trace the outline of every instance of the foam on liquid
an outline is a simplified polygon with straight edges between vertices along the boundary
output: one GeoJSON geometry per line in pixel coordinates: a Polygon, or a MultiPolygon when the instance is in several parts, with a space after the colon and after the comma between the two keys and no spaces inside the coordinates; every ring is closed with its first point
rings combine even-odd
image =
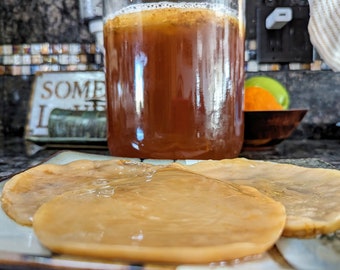
{"type": "Polygon", "coordinates": [[[213,10],[222,14],[227,14],[232,17],[238,17],[238,11],[236,10],[221,4],[216,4],[204,2],[196,3],[188,3],[160,2],[155,3],[147,3],[131,5],[127,6],[112,14],[106,16],[104,21],[106,22],[118,16],[127,14],[132,13],[136,13],[142,11],[150,10],[165,9],[173,8],[180,9],[206,9],[213,10]]]}

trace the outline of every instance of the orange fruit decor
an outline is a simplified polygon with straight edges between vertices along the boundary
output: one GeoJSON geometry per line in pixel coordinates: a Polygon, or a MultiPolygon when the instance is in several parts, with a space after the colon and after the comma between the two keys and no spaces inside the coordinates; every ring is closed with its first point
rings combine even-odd
{"type": "Polygon", "coordinates": [[[259,87],[266,90],[274,96],[279,104],[284,108],[282,109],[288,109],[290,104],[290,97],[286,87],[277,80],[271,77],[265,76],[254,76],[245,80],[245,84],[244,87],[247,88],[253,86],[259,87]]]}
{"type": "Polygon", "coordinates": [[[276,100],[275,96],[265,89],[255,86],[250,86],[245,88],[245,95],[244,110],[247,111],[255,111],[276,110],[282,110],[284,109],[282,105],[276,100]]]}

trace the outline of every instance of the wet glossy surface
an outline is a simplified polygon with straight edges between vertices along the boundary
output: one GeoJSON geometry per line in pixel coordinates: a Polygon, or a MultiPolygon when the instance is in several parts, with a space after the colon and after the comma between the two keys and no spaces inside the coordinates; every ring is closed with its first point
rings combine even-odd
{"type": "MultiPolygon", "coordinates": [[[[333,241],[329,242],[327,236],[313,241],[308,240],[291,241],[285,242],[285,239],[279,241],[278,246],[284,255],[284,258],[278,250],[270,250],[269,253],[259,258],[250,258],[244,262],[213,264],[223,269],[285,269],[299,269],[299,266],[304,266],[315,269],[321,269],[325,265],[332,265],[336,267],[339,256],[329,258],[329,255],[337,254],[335,249],[338,245],[338,241],[333,241]],[[320,243],[322,246],[322,252],[317,252],[313,254],[313,261],[309,261],[310,255],[310,251],[315,251],[320,250],[320,243]],[[325,259],[330,259],[330,262],[325,264],[325,259]],[[295,252],[298,248],[299,253],[295,252]]],[[[17,239],[20,238],[18,244],[12,244],[11,250],[21,252],[23,248],[29,247],[30,250],[35,250],[40,256],[25,255],[17,253],[3,252],[0,253],[0,264],[10,265],[12,269],[36,269],[36,265],[41,265],[47,269],[56,269],[61,266],[76,267],[82,267],[88,269],[96,269],[99,267],[102,269],[131,269],[131,266],[119,264],[96,263],[89,261],[80,260],[76,258],[45,257],[48,253],[39,245],[32,247],[37,244],[36,239],[32,238],[32,233],[31,229],[23,227],[7,220],[6,222],[1,222],[6,228],[7,233],[17,239]],[[16,249],[20,246],[21,250],[16,249]]],[[[82,153],[70,152],[62,152],[48,161],[52,163],[61,164],[85,157],[92,159],[98,159],[98,156],[90,155],[82,153]]],[[[329,168],[331,164],[315,159],[286,159],[285,161],[313,167],[318,166],[329,168]]],[[[206,269],[206,266],[199,266],[195,267],[182,265],[178,267],[165,267],[165,269],[206,269]]],[[[319,147],[312,149],[317,155],[322,147],[325,151],[323,153],[328,153],[331,157],[333,152],[326,148],[324,144],[318,144],[319,147]]],[[[155,268],[150,268],[139,265],[133,269],[162,269],[159,265],[155,268]]],[[[270,157],[277,157],[277,153],[266,154],[270,157]]],[[[10,238],[6,235],[1,235],[6,238],[10,238]]],[[[338,268],[328,268],[332,270],[338,268]]],[[[6,243],[0,240],[0,243],[6,243]]],[[[48,154],[55,153],[53,151],[48,154]]],[[[43,154],[40,158],[44,158],[43,154]]],[[[337,164],[337,161],[332,164],[337,164]]],[[[326,144],[330,146],[333,144],[326,144]]],[[[335,151],[338,149],[331,149],[335,151]]]]}

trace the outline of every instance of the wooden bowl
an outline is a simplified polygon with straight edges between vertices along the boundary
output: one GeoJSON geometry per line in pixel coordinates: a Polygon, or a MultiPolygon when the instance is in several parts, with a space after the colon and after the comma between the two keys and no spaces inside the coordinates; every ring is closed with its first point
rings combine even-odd
{"type": "Polygon", "coordinates": [[[299,124],[307,112],[307,109],[291,109],[287,110],[267,111],[244,111],[244,121],[245,125],[244,136],[244,142],[243,146],[244,150],[264,150],[269,149],[274,147],[290,136],[299,124]]]}

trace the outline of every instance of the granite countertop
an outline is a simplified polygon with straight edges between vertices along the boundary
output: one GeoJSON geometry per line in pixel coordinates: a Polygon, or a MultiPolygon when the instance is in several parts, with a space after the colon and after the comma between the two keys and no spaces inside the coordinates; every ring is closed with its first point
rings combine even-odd
{"type": "MultiPolygon", "coordinates": [[[[318,163],[319,166],[332,167],[340,170],[340,141],[336,140],[293,140],[289,139],[278,145],[275,149],[266,151],[252,151],[242,152],[240,156],[252,159],[271,160],[288,162],[293,159],[295,164],[307,165],[314,161],[318,163]]],[[[108,149],[83,148],[79,149],[43,148],[39,148],[38,150],[32,151],[32,145],[27,144],[22,138],[7,138],[5,139],[0,137],[0,181],[9,177],[13,174],[17,173],[42,162],[61,151],[66,150],[70,150],[84,152],[94,154],[109,155],[108,149]],[[33,154],[29,156],[28,152],[32,152],[33,154]]]]}

